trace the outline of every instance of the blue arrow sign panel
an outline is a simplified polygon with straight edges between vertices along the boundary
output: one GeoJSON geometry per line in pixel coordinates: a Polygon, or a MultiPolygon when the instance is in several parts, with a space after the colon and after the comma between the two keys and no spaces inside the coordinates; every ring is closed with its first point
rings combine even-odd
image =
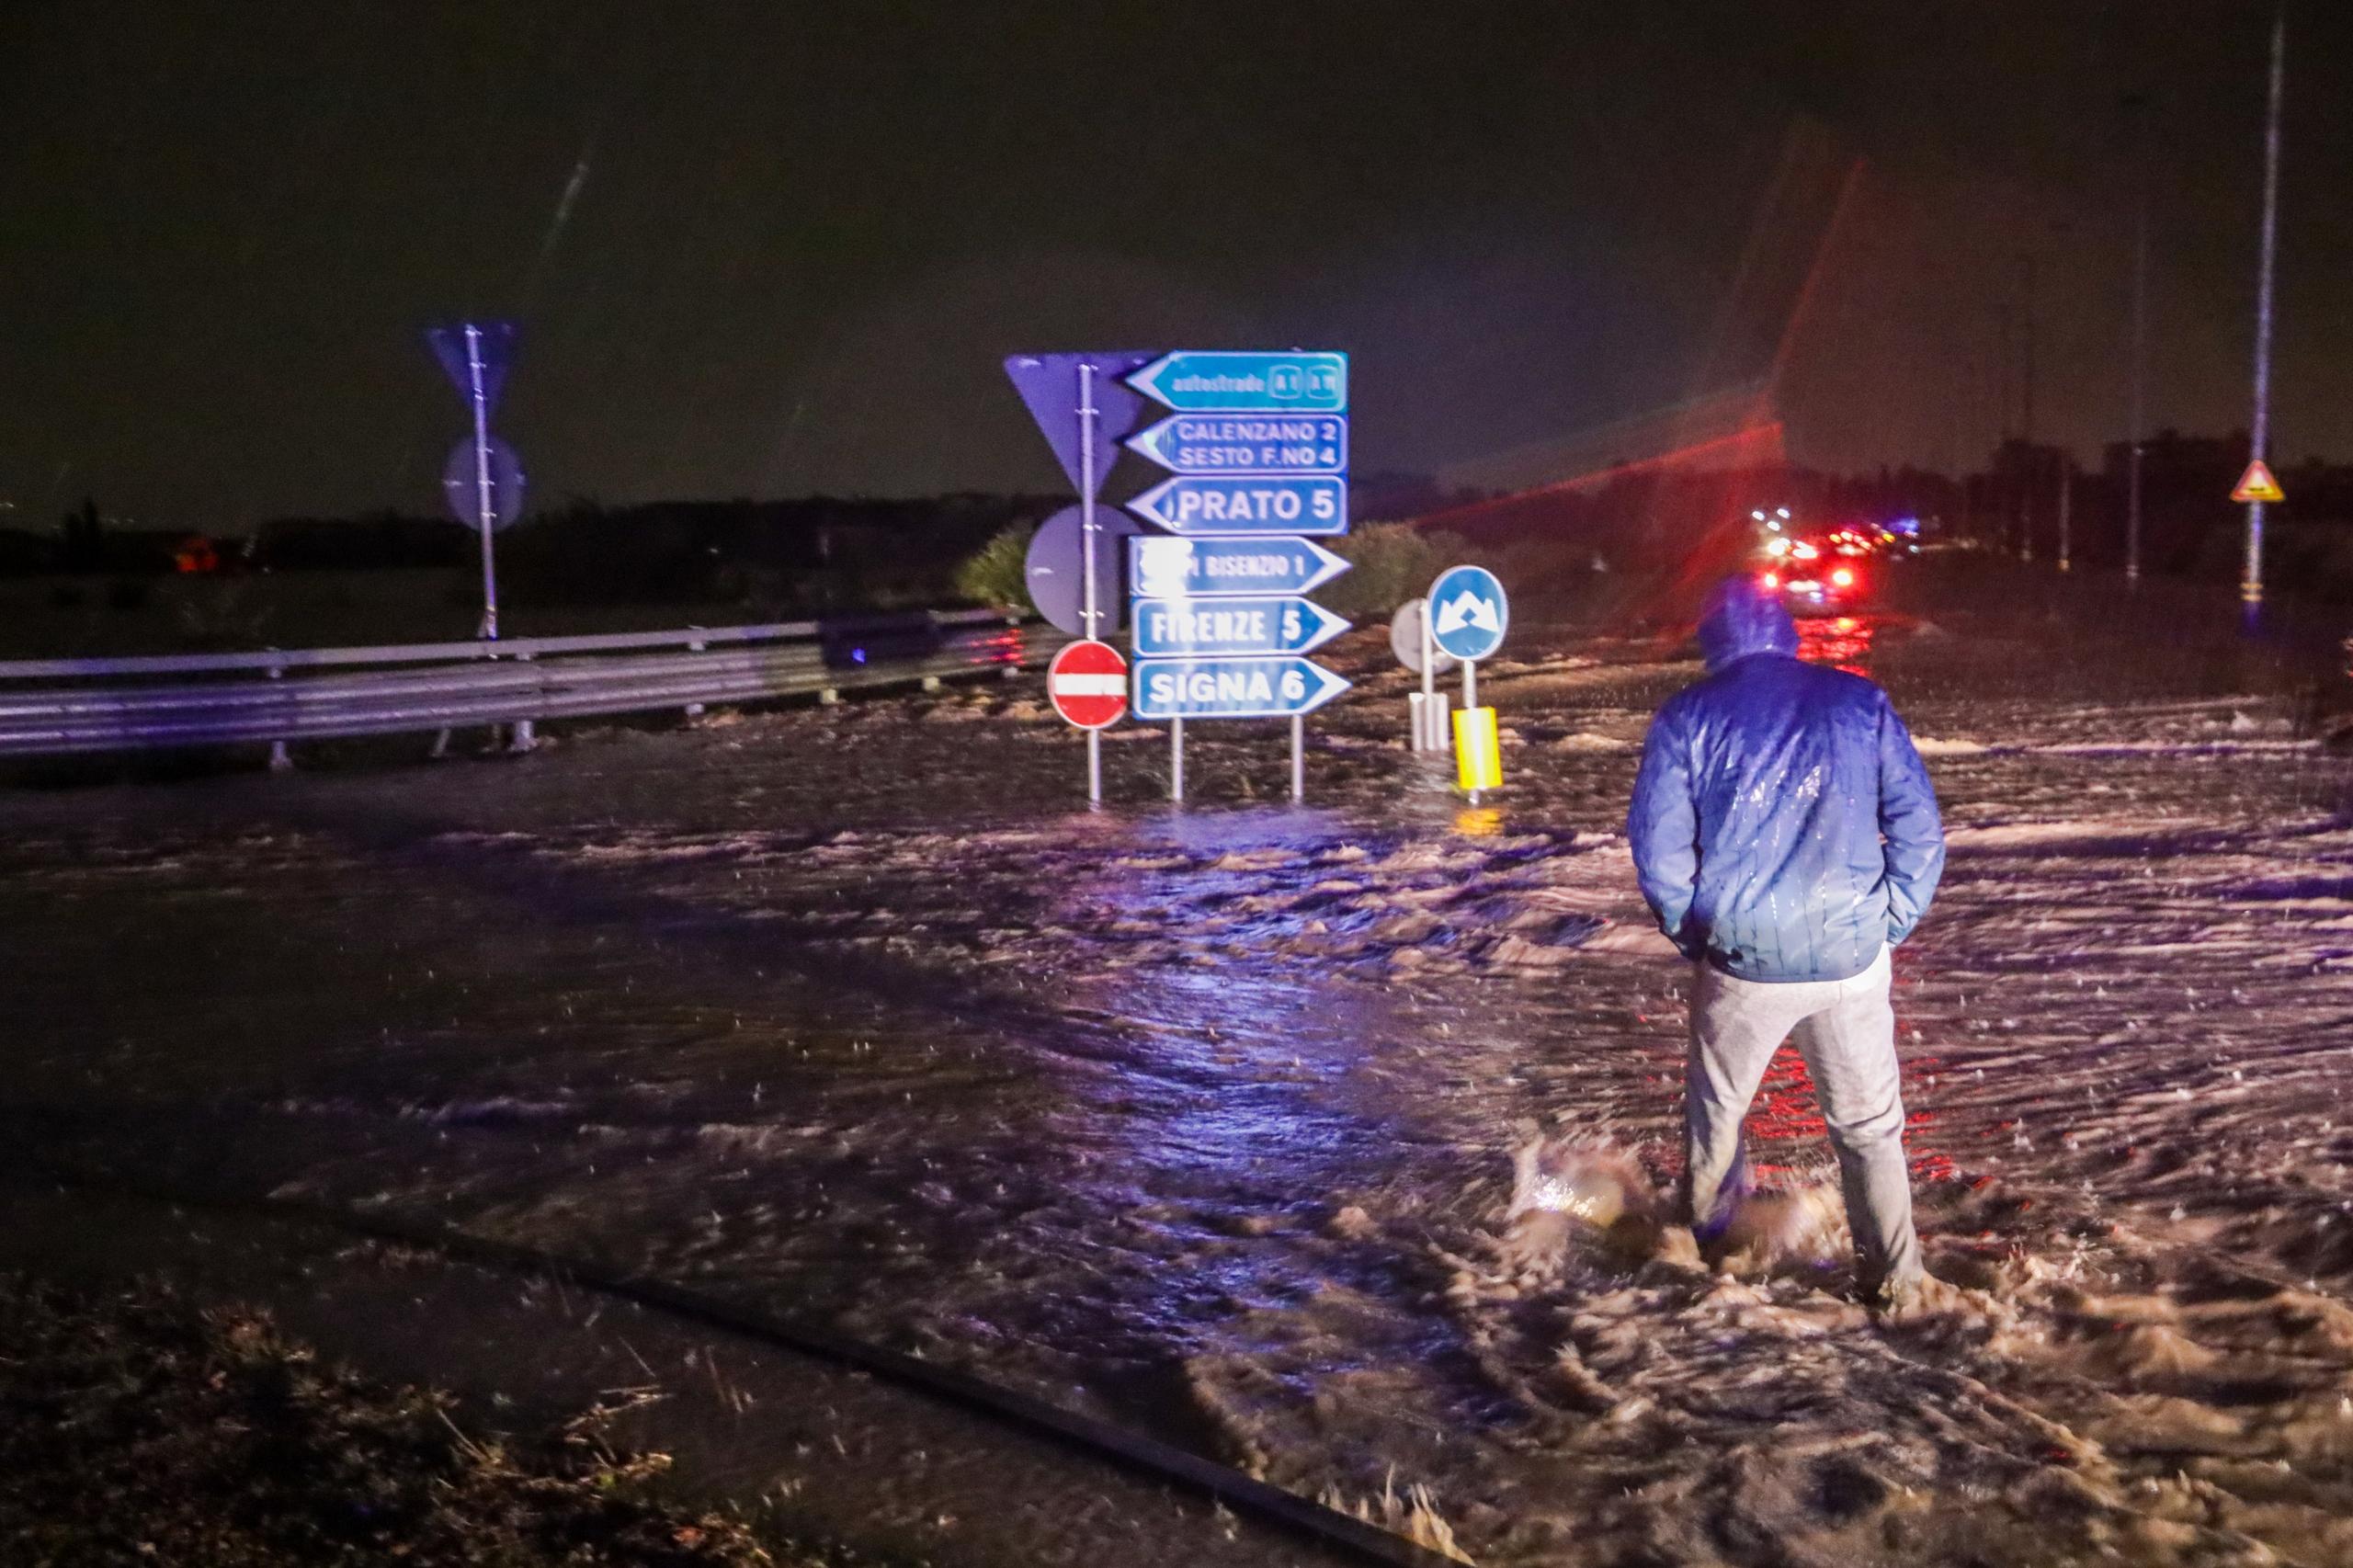
{"type": "Polygon", "coordinates": [[[1287,717],[1310,712],[1349,687],[1350,682],[1306,658],[1230,658],[1139,660],[1133,667],[1133,710],[1139,720],[1287,717]]]}
{"type": "Polygon", "coordinates": [[[1149,520],[1179,534],[1228,535],[1261,532],[1331,536],[1347,532],[1347,482],[1342,476],[1177,476],[1154,486],[1128,504],[1131,510],[1149,520]]]}
{"type": "Polygon", "coordinates": [[[1191,598],[1139,598],[1132,603],[1133,653],[1140,657],[1231,654],[1302,653],[1316,648],[1348,628],[1349,622],[1305,598],[1288,596],[1191,598]]]}
{"type": "Polygon", "coordinates": [[[1349,562],[1304,538],[1177,538],[1142,535],[1130,540],[1130,592],[1140,597],[1172,597],[1244,595],[1304,595],[1349,570],[1349,562]]]}
{"type": "Polygon", "coordinates": [[[1347,407],[1347,356],[1331,352],[1249,352],[1182,350],[1167,354],[1128,379],[1129,384],[1170,408],[1181,411],[1343,412],[1347,407]]]}
{"type": "Polygon", "coordinates": [[[1181,474],[1341,474],[1347,470],[1347,418],[1339,415],[1177,414],[1129,438],[1127,446],[1163,467],[1181,474]]]}
{"type": "Polygon", "coordinates": [[[1489,571],[1474,566],[1457,566],[1441,574],[1433,585],[1428,598],[1433,642],[1443,652],[1467,663],[1486,658],[1501,645],[1507,623],[1507,602],[1501,584],[1489,571]]]}

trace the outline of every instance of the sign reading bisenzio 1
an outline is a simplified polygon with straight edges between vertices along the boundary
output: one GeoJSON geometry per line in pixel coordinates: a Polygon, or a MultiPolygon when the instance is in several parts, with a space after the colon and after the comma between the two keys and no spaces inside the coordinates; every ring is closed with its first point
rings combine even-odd
{"type": "Polygon", "coordinates": [[[1138,598],[1151,598],[1245,595],[1304,595],[1349,570],[1349,562],[1309,539],[1287,537],[1179,538],[1150,535],[1129,538],[1131,593],[1138,598]]]}

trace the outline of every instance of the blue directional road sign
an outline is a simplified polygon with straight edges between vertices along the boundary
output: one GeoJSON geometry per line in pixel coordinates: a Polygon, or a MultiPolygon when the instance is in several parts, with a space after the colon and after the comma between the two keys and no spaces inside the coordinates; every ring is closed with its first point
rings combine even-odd
{"type": "Polygon", "coordinates": [[[1130,540],[1130,591],[1139,597],[1169,597],[1244,595],[1304,595],[1350,569],[1350,562],[1309,540],[1301,538],[1175,538],[1149,534],[1130,540]]]}
{"type": "Polygon", "coordinates": [[[1134,653],[1140,657],[1233,654],[1304,653],[1347,630],[1349,622],[1305,598],[1287,596],[1189,598],[1138,598],[1131,608],[1134,653]]]}
{"type": "Polygon", "coordinates": [[[1170,408],[1181,411],[1256,411],[1341,412],[1347,408],[1347,356],[1332,352],[1248,352],[1179,350],[1167,354],[1129,378],[1129,384],[1170,408]]]}
{"type": "Polygon", "coordinates": [[[1155,463],[1180,474],[1341,474],[1347,470],[1347,416],[1328,414],[1176,414],[1129,438],[1126,445],[1155,463]]]}
{"type": "Polygon", "coordinates": [[[1132,512],[1176,533],[1228,535],[1260,532],[1330,536],[1347,531],[1347,483],[1341,476],[1180,476],[1164,482],[1127,503],[1132,512]]]}
{"type": "Polygon", "coordinates": [[[1507,623],[1507,601],[1501,585],[1492,573],[1475,566],[1458,566],[1439,574],[1427,596],[1434,643],[1442,651],[1465,663],[1488,658],[1502,643],[1507,623]]]}
{"type": "Polygon", "coordinates": [[[1288,717],[1310,712],[1349,687],[1350,682],[1306,658],[1229,658],[1141,660],[1133,667],[1134,714],[1140,720],[1288,717]]]}

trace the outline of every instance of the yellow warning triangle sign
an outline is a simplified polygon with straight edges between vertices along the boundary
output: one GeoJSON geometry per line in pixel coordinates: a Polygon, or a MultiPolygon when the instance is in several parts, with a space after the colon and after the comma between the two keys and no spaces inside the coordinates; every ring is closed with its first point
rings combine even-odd
{"type": "Polygon", "coordinates": [[[2275,503],[2284,501],[2284,494],[2266,463],[2259,459],[2251,461],[2230,497],[2232,501],[2243,503],[2254,502],[2275,503]]]}

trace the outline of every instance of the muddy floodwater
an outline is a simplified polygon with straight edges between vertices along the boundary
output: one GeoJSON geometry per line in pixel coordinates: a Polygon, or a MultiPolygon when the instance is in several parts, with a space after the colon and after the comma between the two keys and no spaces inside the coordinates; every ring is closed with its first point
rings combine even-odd
{"type": "Polygon", "coordinates": [[[1755,1246],[1715,1269],[1654,1232],[1529,1213],[1530,1182],[1581,1182],[1631,1217],[1673,1182],[1688,977],[1641,912],[1620,824],[1647,711],[1699,671],[1673,643],[1529,625],[1480,682],[1502,715],[1507,787],[1473,808],[1403,749],[1404,685],[1376,632],[1336,645],[1360,688],[1313,722],[1309,805],[1290,806],[1279,727],[1192,727],[1187,810],[1168,808],[1159,733],[1116,730],[1106,747],[1112,810],[1085,812],[1080,746],[1041,707],[1038,678],[908,699],[568,733],[535,757],[12,790],[0,798],[7,1158],[48,1170],[399,1215],[631,1269],[954,1364],[1342,1502],[1418,1484],[1480,1563],[2347,1563],[2353,1549],[2353,843],[2346,761],[2315,740],[2276,663],[2104,615],[1938,607],[1930,594],[1896,613],[1809,627],[1809,653],[1884,680],[1920,740],[1950,828],[1950,868],[1932,915],[1894,960],[1913,1162],[1931,1270],[1956,1288],[1938,1316],[1882,1332],[1855,1307],[1839,1237],[1801,1201],[1829,1159],[1803,1070],[1785,1055],[1751,1120],[1768,1184],[1790,1198],[1755,1246]]]}

